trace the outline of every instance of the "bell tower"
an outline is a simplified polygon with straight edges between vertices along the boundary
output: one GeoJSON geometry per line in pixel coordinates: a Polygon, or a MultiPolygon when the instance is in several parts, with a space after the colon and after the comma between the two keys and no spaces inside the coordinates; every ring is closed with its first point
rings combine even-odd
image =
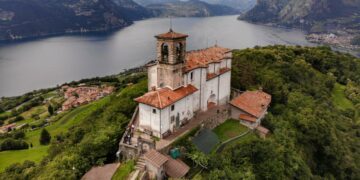
{"type": "Polygon", "coordinates": [[[155,36],[157,40],[157,87],[162,88],[167,87],[173,90],[183,86],[183,75],[182,70],[184,66],[185,62],[186,46],[186,39],[188,35],[177,33],[170,29],[168,33],[160,34],[155,36]]]}

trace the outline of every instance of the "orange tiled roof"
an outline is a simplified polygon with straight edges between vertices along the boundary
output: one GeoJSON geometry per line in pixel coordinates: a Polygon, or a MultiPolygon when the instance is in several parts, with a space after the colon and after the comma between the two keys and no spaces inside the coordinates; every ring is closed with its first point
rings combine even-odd
{"type": "Polygon", "coordinates": [[[158,168],[160,168],[167,160],[168,162],[168,158],[162,154],[157,151],[153,149],[150,150],[146,153],[144,155],[144,159],[150,162],[150,163],[158,168]]]}
{"type": "Polygon", "coordinates": [[[161,34],[155,36],[156,38],[167,39],[175,39],[184,38],[188,37],[188,35],[175,32],[171,29],[170,28],[169,32],[161,34]]]}
{"type": "Polygon", "coordinates": [[[188,172],[190,170],[189,166],[188,166],[182,161],[178,159],[174,159],[169,156],[167,156],[168,160],[165,164],[165,170],[166,174],[172,178],[181,178],[185,176],[188,172]]]}
{"type": "Polygon", "coordinates": [[[200,67],[207,67],[208,64],[216,62],[220,62],[222,59],[226,58],[226,53],[227,53],[232,50],[226,48],[220,47],[216,45],[212,47],[200,50],[191,51],[187,52],[186,56],[186,60],[185,71],[187,72],[200,67]]]}
{"type": "Polygon", "coordinates": [[[257,130],[262,133],[264,134],[268,134],[269,132],[270,131],[266,128],[262,126],[258,126],[257,128],[256,126],[256,130],[257,130]]]}
{"type": "Polygon", "coordinates": [[[242,120],[248,121],[251,122],[256,122],[257,119],[255,117],[245,114],[240,114],[239,118],[242,120]]]}
{"type": "Polygon", "coordinates": [[[188,87],[182,87],[175,90],[171,90],[171,89],[166,87],[158,90],[149,92],[142,96],[135,99],[135,101],[152,106],[158,108],[162,109],[174,103],[191,94],[197,91],[199,89],[191,85],[186,86],[188,87]]]}
{"type": "Polygon", "coordinates": [[[269,105],[271,101],[271,95],[268,94],[262,91],[247,91],[245,92],[234,99],[231,102],[232,105],[250,114],[258,118],[262,115],[269,105]]]}

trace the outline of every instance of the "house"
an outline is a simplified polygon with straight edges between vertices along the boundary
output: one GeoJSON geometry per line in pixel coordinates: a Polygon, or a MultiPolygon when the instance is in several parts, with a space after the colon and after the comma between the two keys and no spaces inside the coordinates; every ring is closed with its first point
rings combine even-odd
{"type": "Polygon", "coordinates": [[[146,169],[148,173],[149,177],[149,179],[164,179],[164,177],[176,178],[176,179],[184,177],[188,172],[190,168],[183,162],[180,160],[171,158],[170,156],[164,155],[153,149],[144,154],[144,156],[146,169]]]}
{"type": "Polygon", "coordinates": [[[0,128],[0,132],[3,133],[9,132],[13,130],[14,128],[15,130],[16,124],[17,123],[13,123],[11,124],[5,125],[1,127],[0,128]]]}
{"type": "Polygon", "coordinates": [[[216,45],[208,48],[186,52],[186,39],[188,35],[175,32],[170,29],[169,32],[155,36],[157,40],[157,59],[151,63],[147,65],[148,75],[148,88],[149,92],[135,99],[139,104],[139,124],[137,129],[143,132],[150,132],[152,136],[162,138],[175,131],[194,117],[195,114],[200,111],[205,111],[216,106],[226,105],[230,99],[231,64],[232,54],[230,49],[220,47],[216,45]]]}
{"type": "Polygon", "coordinates": [[[262,120],[266,114],[269,106],[271,102],[271,95],[270,95],[266,93],[261,90],[256,90],[258,91],[247,91],[235,98],[230,102],[231,106],[231,117],[234,119],[239,119],[241,123],[248,127],[252,129],[254,129],[260,125],[262,120]]]}

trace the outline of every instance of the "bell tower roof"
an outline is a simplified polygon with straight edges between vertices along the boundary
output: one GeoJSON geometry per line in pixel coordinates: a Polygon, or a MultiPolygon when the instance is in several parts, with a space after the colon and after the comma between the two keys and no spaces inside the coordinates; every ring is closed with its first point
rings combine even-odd
{"type": "Polygon", "coordinates": [[[157,35],[155,37],[159,39],[176,39],[187,38],[188,36],[188,35],[175,32],[171,29],[169,29],[169,32],[157,35]]]}

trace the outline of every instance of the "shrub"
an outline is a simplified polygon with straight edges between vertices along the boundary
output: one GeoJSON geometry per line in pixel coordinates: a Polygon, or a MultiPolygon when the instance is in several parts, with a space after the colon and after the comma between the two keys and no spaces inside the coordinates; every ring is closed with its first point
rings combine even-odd
{"type": "Polygon", "coordinates": [[[16,139],[23,139],[25,137],[25,133],[22,131],[15,131],[12,135],[13,138],[16,139]]]}
{"type": "Polygon", "coordinates": [[[20,116],[16,116],[15,118],[9,120],[9,121],[7,122],[12,123],[24,120],[24,117],[20,116]]]}
{"type": "Polygon", "coordinates": [[[12,138],[8,138],[6,139],[1,143],[0,148],[1,151],[9,150],[13,150],[28,149],[29,147],[29,146],[26,142],[22,140],[17,140],[12,138]]]}
{"type": "Polygon", "coordinates": [[[51,137],[48,131],[44,128],[45,129],[42,129],[40,137],[40,141],[39,139],[41,145],[46,145],[50,143],[51,139],[51,137]]]}

